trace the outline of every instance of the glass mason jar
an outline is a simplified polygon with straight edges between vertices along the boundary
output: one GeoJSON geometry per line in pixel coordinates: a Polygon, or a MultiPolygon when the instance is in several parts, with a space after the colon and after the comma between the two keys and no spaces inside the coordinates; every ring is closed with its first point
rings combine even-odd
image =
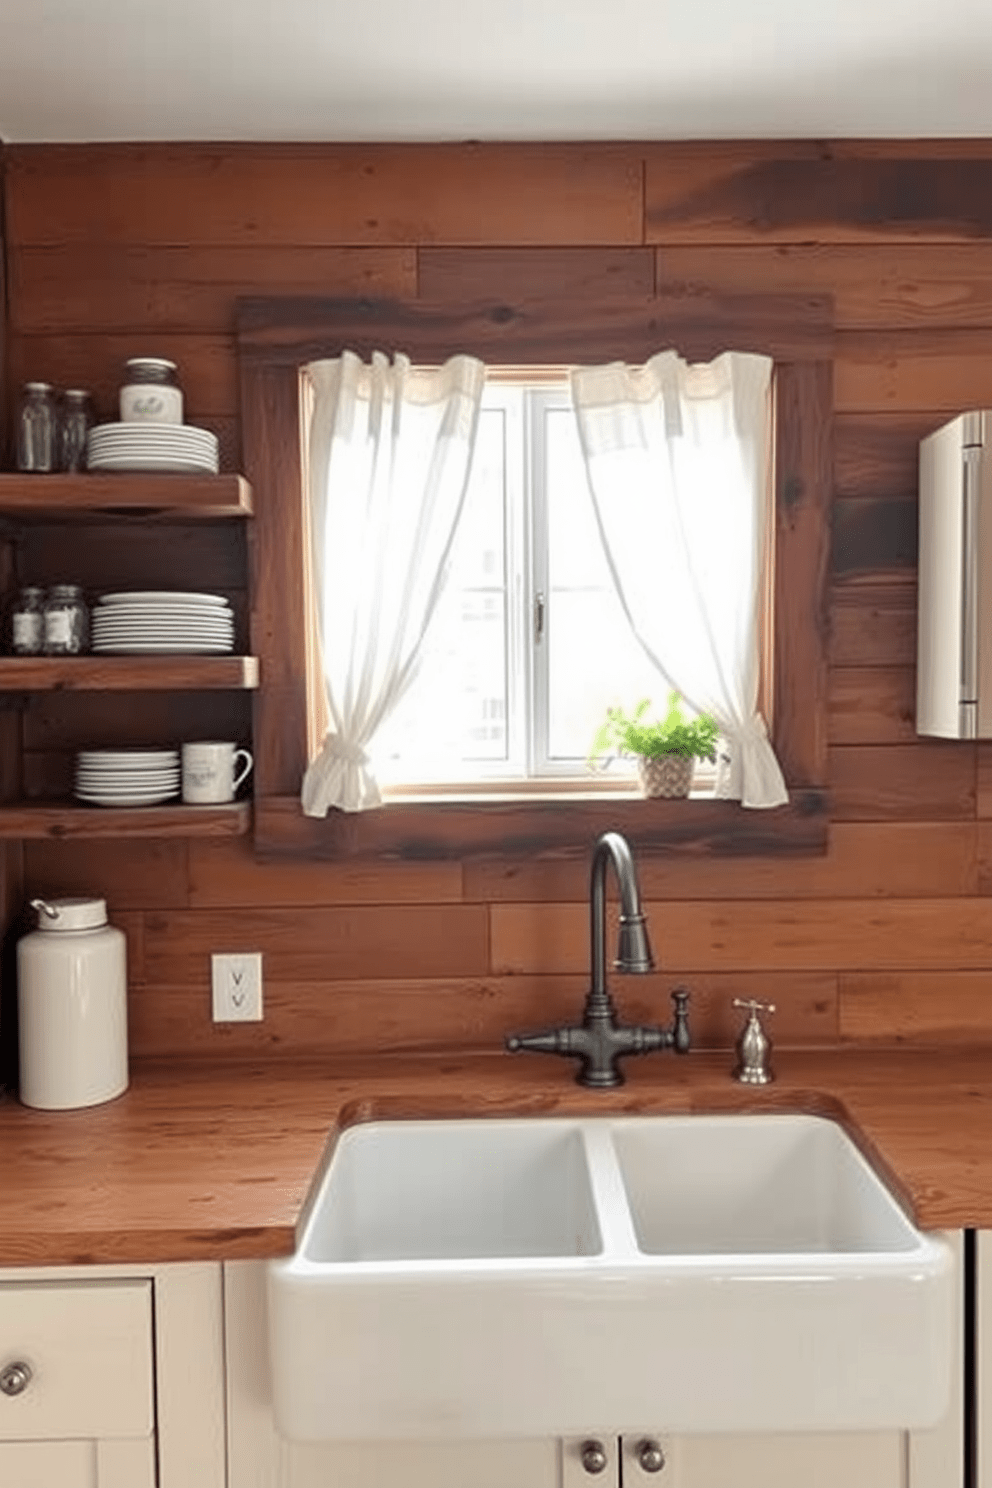
{"type": "Polygon", "coordinates": [[[63,392],[59,416],[59,469],[64,472],[79,472],[86,469],[87,435],[94,421],[89,392],[78,389],[70,389],[63,392]]]}
{"type": "Polygon", "coordinates": [[[11,650],[14,655],[41,655],[44,649],[44,591],[41,587],[27,586],[21,589],[14,602],[10,617],[10,632],[11,650]]]}
{"type": "Polygon", "coordinates": [[[49,655],[71,655],[83,653],[88,646],[89,623],[88,611],[80,586],[73,584],[60,584],[52,587],[48,592],[44,606],[44,654],[49,655]]]}
{"type": "Polygon", "coordinates": [[[129,359],[125,365],[124,384],[120,390],[119,401],[120,421],[125,422],[148,422],[178,424],[183,423],[183,394],[179,383],[176,363],[160,358],[143,357],[129,359]]]}
{"type": "Polygon", "coordinates": [[[28,473],[52,473],[58,469],[57,427],[57,408],[54,391],[51,385],[43,382],[29,382],[24,385],[19,406],[17,429],[17,470],[28,473]]]}

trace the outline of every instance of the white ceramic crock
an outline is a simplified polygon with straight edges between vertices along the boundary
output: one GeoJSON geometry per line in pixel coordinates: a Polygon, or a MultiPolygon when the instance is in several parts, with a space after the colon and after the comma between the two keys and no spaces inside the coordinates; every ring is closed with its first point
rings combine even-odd
{"type": "Polygon", "coordinates": [[[105,900],[96,897],[31,901],[39,916],[38,928],[21,939],[17,946],[20,1098],[27,1106],[53,1110],[91,1106],[111,1100],[125,1091],[128,1083],[126,943],[124,933],[107,923],[105,900]]]}

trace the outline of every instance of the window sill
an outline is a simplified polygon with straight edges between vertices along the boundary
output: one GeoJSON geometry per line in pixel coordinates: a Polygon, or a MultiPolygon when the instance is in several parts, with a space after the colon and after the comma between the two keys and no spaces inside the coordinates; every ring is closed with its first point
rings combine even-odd
{"type": "MultiPolygon", "coordinates": [[[[555,803],[563,807],[580,802],[643,802],[645,798],[636,786],[600,790],[588,787],[561,790],[550,783],[543,788],[515,789],[510,787],[497,789],[465,789],[455,786],[445,790],[382,790],[385,807],[454,805],[463,807],[498,804],[555,803]]],[[[711,801],[715,799],[712,788],[703,787],[680,799],[711,801]]]]}
{"type": "Polygon", "coordinates": [[[601,790],[588,786],[578,788],[573,786],[563,789],[550,781],[543,785],[525,787],[494,785],[488,788],[454,785],[444,788],[432,788],[382,789],[385,806],[456,804],[466,806],[484,803],[559,802],[565,804],[577,801],[596,800],[620,800],[643,799],[634,785],[601,790]]]}
{"type": "Polygon", "coordinates": [[[642,852],[723,856],[770,855],[818,855],[826,851],[829,803],[824,789],[793,790],[789,805],[769,810],[744,810],[738,803],[699,796],[675,800],[650,800],[637,796],[563,798],[396,802],[365,813],[333,812],[323,819],[304,817],[297,797],[263,796],[255,800],[255,850],[259,855],[324,860],[437,861],[492,857],[585,857],[593,840],[604,830],[619,830],[642,852]]]}
{"type": "MultiPolygon", "coordinates": [[[[408,785],[381,785],[381,791],[386,806],[414,805],[544,802],[568,804],[578,801],[641,801],[645,800],[635,775],[612,775],[591,770],[585,777],[534,777],[527,780],[454,781],[408,785]]],[[[716,770],[705,764],[695,770],[690,799],[713,800],[716,787],[716,770]]]]}

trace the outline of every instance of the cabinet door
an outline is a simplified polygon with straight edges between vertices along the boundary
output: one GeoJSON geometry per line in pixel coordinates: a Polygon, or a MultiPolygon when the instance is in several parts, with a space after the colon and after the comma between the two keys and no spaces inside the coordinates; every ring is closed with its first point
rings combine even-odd
{"type": "Polygon", "coordinates": [[[975,1366],[976,1488],[992,1488],[992,1231],[979,1231],[976,1237],[975,1318],[975,1366]]]}
{"type": "Polygon", "coordinates": [[[0,1269],[0,1366],[22,1359],[32,1371],[26,1389],[10,1398],[0,1394],[0,1488],[106,1488],[226,1488],[222,1271],[219,1263],[180,1263],[167,1265],[0,1269]]]}
{"type": "Polygon", "coordinates": [[[0,1283],[0,1362],[22,1366],[26,1382],[18,1392],[0,1397],[0,1485],[4,1488],[155,1488],[155,1468],[151,1284],[145,1279],[119,1278],[77,1282],[25,1280],[0,1283]]]}
{"type": "Polygon", "coordinates": [[[155,1451],[153,1438],[114,1441],[80,1441],[0,1443],[0,1483],[3,1488],[156,1488],[155,1451]]]}
{"type": "Polygon", "coordinates": [[[906,1436],[901,1432],[865,1433],[687,1436],[661,1441],[667,1458],[663,1474],[649,1475],[639,1470],[626,1438],[624,1444],[623,1488],[664,1482],[665,1488],[840,1488],[909,1488],[906,1470],[906,1436]]]}
{"type": "Polygon", "coordinates": [[[0,1483],[5,1488],[156,1488],[154,1441],[136,1439],[118,1441],[77,1441],[0,1443],[0,1483]]]}
{"type": "Polygon", "coordinates": [[[97,1488],[156,1488],[156,1461],[155,1442],[153,1438],[109,1441],[103,1440],[96,1443],[97,1479],[97,1488]]]}
{"type": "MultiPolygon", "coordinates": [[[[556,1441],[453,1442],[404,1442],[342,1444],[286,1445],[280,1455],[278,1488],[559,1488],[559,1459],[556,1441]]],[[[602,1483],[603,1478],[589,1478],[589,1484],[602,1483]]],[[[241,1488],[235,1480],[231,1488],[241,1488]]]]}
{"type": "Polygon", "coordinates": [[[94,1444],[90,1442],[52,1442],[0,1443],[0,1481],[4,1488],[99,1488],[96,1473],[96,1458],[94,1444]]]}

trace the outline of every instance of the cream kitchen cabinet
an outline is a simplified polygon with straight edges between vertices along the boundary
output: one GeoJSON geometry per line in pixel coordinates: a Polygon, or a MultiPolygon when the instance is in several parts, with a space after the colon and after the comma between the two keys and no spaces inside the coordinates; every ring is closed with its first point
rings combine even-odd
{"type": "Polygon", "coordinates": [[[0,1284],[0,1481],[6,1484],[70,1485],[87,1488],[131,1480],[134,1488],[155,1488],[151,1283],[146,1280],[124,1279],[72,1283],[45,1281],[0,1284]]]}
{"type": "Polygon", "coordinates": [[[604,1472],[591,1476],[582,1460],[590,1442],[577,1437],[560,1443],[560,1488],[592,1488],[596,1483],[622,1488],[741,1488],[855,1488],[908,1488],[905,1434],[891,1433],[672,1437],[652,1434],[634,1435],[603,1441],[608,1463],[604,1472]]]}
{"type": "Polygon", "coordinates": [[[5,1488],[225,1488],[221,1270],[217,1264],[137,1267],[90,1267],[0,1270],[0,1483],[5,1488]]]}
{"type": "MultiPolygon", "coordinates": [[[[964,1456],[962,1370],[959,1366],[946,1419],[931,1431],[770,1435],[668,1436],[661,1422],[645,1422],[642,1433],[620,1439],[601,1435],[592,1421],[586,1439],[297,1444],[280,1438],[274,1424],[268,1379],[265,1263],[239,1262],[225,1264],[229,1488],[468,1488],[694,1488],[888,1488],[964,1488],[964,1456]],[[659,1441],[666,1461],[660,1471],[646,1471],[639,1462],[640,1441],[649,1437],[659,1441]],[[589,1474],[582,1461],[583,1440],[601,1439],[607,1460],[603,1471],[589,1474]]],[[[958,1253],[962,1250],[961,1236],[954,1237],[958,1253]]],[[[992,1488],[992,1475],[981,1487],[992,1488]]]]}
{"type": "Polygon", "coordinates": [[[992,1488],[992,1231],[978,1231],[975,1236],[974,1356],[974,1455],[975,1461],[974,1480],[975,1488],[992,1488]]]}

